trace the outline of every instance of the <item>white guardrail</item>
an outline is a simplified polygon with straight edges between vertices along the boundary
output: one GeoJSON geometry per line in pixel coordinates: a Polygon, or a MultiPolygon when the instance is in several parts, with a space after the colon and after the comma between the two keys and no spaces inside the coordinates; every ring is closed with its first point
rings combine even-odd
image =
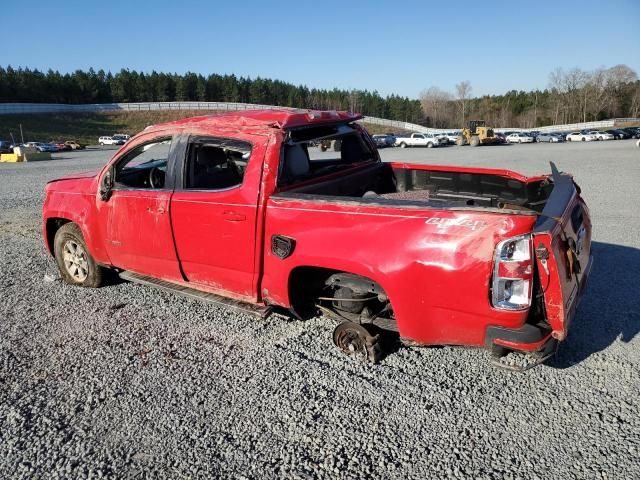
{"type": "MultiPolygon", "coordinates": [[[[76,104],[19,103],[0,103],[0,115],[13,114],[44,113],[63,113],[125,111],[183,110],[230,111],[235,111],[251,109],[267,109],[288,108],[278,106],[242,103],[212,102],[143,102],[139,103],[76,104]]],[[[575,130],[609,128],[620,122],[640,122],[639,118],[616,118],[602,121],[555,125],[533,128],[495,128],[498,132],[511,130],[524,131],[571,131],[575,130]]],[[[457,129],[445,129],[431,128],[416,124],[367,116],[362,120],[367,123],[425,133],[437,133],[451,131],[457,129]]]]}

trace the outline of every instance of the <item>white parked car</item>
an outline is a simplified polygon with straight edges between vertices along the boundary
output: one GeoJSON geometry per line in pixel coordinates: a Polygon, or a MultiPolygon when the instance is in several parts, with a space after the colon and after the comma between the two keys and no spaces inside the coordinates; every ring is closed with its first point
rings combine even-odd
{"type": "Polygon", "coordinates": [[[395,145],[401,148],[423,146],[430,148],[446,144],[446,140],[438,138],[437,134],[429,133],[412,133],[411,135],[401,136],[397,136],[396,139],[395,145]]]}
{"type": "Polygon", "coordinates": [[[450,142],[449,137],[445,134],[447,133],[436,133],[435,136],[439,139],[441,144],[444,145],[446,145],[450,143],[456,143],[454,142],[450,142]]]}
{"type": "Polygon", "coordinates": [[[615,136],[612,134],[606,132],[600,131],[590,131],[592,132],[587,132],[589,133],[596,136],[599,140],[614,140],[615,136]]]}
{"type": "Polygon", "coordinates": [[[115,138],[111,136],[101,136],[103,137],[99,137],[99,145],[103,146],[106,145],[123,145],[125,142],[125,140],[121,138],[115,138]]]}
{"type": "Polygon", "coordinates": [[[568,142],[583,141],[597,141],[598,139],[596,136],[590,133],[573,132],[569,134],[568,134],[566,138],[567,143],[568,142]]]}
{"type": "Polygon", "coordinates": [[[450,144],[456,144],[456,142],[459,136],[460,136],[460,132],[454,132],[456,131],[452,132],[446,132],[444,135],[446,136],[450,144]]]}
{"type": "Polygon", "coordinates": [[[534,138],[524,133],[520,133],[516,132],[511,134],[506,137],[506,142],[511,143],[532,143],[534,142],[534,138]]]}

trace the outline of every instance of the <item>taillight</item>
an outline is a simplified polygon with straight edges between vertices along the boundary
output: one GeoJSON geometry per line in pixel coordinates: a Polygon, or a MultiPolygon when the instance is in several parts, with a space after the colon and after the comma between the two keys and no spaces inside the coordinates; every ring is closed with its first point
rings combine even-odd
{"type": "Polygon", "coordinates": [[[492,303],[495,308],[507,310],[522,310],[530,307],[533,275],[532,244],[530,235],[523,235],[502,241],[496,246],[492,287],[492,303]]]}

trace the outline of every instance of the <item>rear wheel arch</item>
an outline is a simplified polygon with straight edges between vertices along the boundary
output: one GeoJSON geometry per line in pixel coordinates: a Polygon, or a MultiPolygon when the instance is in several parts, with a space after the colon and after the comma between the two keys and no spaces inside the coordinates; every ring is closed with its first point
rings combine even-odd
{"type": "Polygon", "coordinates": [[[322,295],[323,291],[326,287],[327,280],[332,276],[342,274],[357,282],[361,282],[362,288],[371,289],[378,289],[384,293],[388,298],[387,292],[381,284],[374,279],[356,273],[340,270],[321,267],[307,266],[297,266],[289,273],[288,284],[288,288],[289,304],[296,315],[303,317],[314,309],[316,299],[322,295]]]}

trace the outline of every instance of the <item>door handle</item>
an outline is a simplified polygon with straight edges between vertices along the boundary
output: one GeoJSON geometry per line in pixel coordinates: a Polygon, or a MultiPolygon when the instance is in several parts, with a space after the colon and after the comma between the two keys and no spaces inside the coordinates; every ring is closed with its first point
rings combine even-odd
{"type": "Polygon", "coordinates": [[[246,220],[246,216],[233,211],[225,211],[224,210],[223,215],[226,221],[235,222],[243,221],[246,220]]]}

